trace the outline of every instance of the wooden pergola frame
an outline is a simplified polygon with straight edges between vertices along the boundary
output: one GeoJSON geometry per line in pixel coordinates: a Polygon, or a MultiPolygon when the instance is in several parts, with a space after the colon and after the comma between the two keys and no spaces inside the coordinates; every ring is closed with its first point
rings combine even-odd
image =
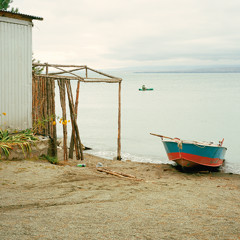
{"type": "Polygon", "coordinates": [[[41,67],[45,70],[45,74],[37,74],[37,76],[42,77],[49,78],[55,80],[76,80],[80,82],[89,83],[118,83],[119,87],[118,88],[118,127],[117,150],[117,159],[121,161],[121,85],[122,79],[102,72],[89,67],[85,65],[62,65],[58,64],[40,63],[33,63],[34,68],[35,67],[41,67]],[[96,77],[92,78],[88,76],[90,72],[98,73],[97,74],[101,77],[96,77]],[[82,73],[83,72],[84,77],[79,75],[79,71],[82,73]],[[77,73],[74,72],[78,71],[77,73]]]}

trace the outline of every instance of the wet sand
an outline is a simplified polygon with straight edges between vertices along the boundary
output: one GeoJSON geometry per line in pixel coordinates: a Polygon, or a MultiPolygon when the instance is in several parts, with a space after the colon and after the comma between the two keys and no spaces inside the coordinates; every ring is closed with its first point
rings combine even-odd
{"type": "Polygon", "coordinates": [[[46,161],[42,160],[0,161],[0,239],[4,240],[15,239],[97,239],[121,239],[125,240],[136,239],[196,239],[231,240],[240,239],[240,175],[217,172],[185,173],[179,171],[170,165],[138,163],[129,161],[108,160],[85,154],[85,161],[69,160],[67,164],[60,165],[53,165],[46,161]],[[102,163],[104,168],[110,169],[120,173],[130,174],[143,181],[110,175],[96,170],[96,166],[98,162],[102,163]],[[75,167],[79,163],[85,163],[87,167],[75,167]]]}

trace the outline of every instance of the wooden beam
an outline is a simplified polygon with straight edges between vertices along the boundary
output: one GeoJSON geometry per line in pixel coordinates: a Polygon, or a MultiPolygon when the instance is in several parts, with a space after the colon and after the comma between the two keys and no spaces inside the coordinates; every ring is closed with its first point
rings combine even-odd
{"type": "Polygon", "coordinates": [[[122,79],[109,79],[93,78],[89,80],[89,78],[84,78],[72,76],[66,76],[52,75],[51,75],[40,74],[36,76],[39,76],[47,78],[53,78],[57,80],[57,79],[72,80],[80,80],[82,82],[91,83],[91,82],[95,83],[99,83],[103,82],[108,83],[118,83],[122,81],[122,79]]]}
{"type": "MultiPolygon", "coordinates": [[[[48,74],[50,75],[55,75],[67,73],[65,71],[61,71],[59,72],[54,72],[48,74]]],[[[84,68],[76,68],[78,69],[69,70],[68,72],[80,71],[81,70],[86,69],[84,68]]]]}
{"type": "Polygon", "coordinates": [[[79,80],[83,82],[84,82],[84,79],[80,78],[81,77],[66,76],[52,75],[51,75],[40,74],[36,76],[39,76],[47,78],[53,78],[57,80],[57,79],[70,80],[79,80]]]}
{"type": "Polygon", "coordinates": [[[54,67],[56,68],[63,71],[64,72],[70,74],[83,80],[85,80],[83,78],[78,75],[73,73],[73,72],[68,71],[59,67],[54,67]]]}
{"type": "Polygon", "coordinates": [[[107,77],[116,79],[121,80],[123,79],[119,78],[113,76],[99,71],[88,67],[86,68],[94,72],[107,77]]]}
{"type": "MultiPolygon", "coordinates": [[[[88,66],[84,65],[68,65],[54,64],[48,64],[49,67],[77,67],[82,68],[80,67],[85,68],[88,66]]],[[[34,66],[46,66],[46,63],[33,63],[34,66]]]]}
{"type": "Polygon", "coordinates": [[[117,80],[111,79],[99,79],[95,78],[97,79],[93,79],[87,80],[90,78],[86,79],[84,77],[84,82],[88,83],[92,83],[90,82],[95,83],[102,83],[100,82],[104,83],[102,82],[107,83],[118,83],[121,81],[119,80],[115,79],[117,80]]]}

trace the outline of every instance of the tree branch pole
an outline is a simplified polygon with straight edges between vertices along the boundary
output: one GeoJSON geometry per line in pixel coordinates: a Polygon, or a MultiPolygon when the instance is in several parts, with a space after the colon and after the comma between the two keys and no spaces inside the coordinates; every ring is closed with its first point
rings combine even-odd
{"type": "Polygon", "coordinates": [[[121,160],[121,80],[119,83],[118,101],[118,141],[117,156],[117,160],[121,160]]]}
{"type": "MultiPolygon", "coordinates": [[[[66,105],[65,92],[66,80],[60,81],[59,79],[58,82],[60,93],[60,101],[62,109],[62,121],[64,122],[66,119],[66,105]]],[[[68,160],[67,149],[67,127],[64,123],[63,126],[63,141],[64,157],[64,161],[66,161],[68,160]]]]}
{"type": "MultiPolygon", "coordinates": [[[[54,126],[53,124],[52,140],[52,153],[51,151],[52,156],[57,157],[57,136],[56,123],[54,126]]],[[[51,80],[51,84],[52,100],[51,107],[52,107],[51,111],[52,113],[53,121],[56,121],[55,110],[55,81],[53,80],[51,80]]]]}
{"type": "Polygon", "coordinates": [[[76,134],[77,138],[77,140],[79,143],[79,147],[81,155],[81,160],[84,160],[83,152],[82,148],[82,144],[81,143],[79,131],[76,120],[74,112],[75,108],[74,110],[74,105],[71,99],[71,94],[69,86],[69,82],[67,80],[66,89],[67,87],[67,91],[69,102],[70,112],[71,117],[72,125],[75,129],[76,134]]]}
{"type": "MultiPolygon", "coordinates": [[[[76,136],[76,131],[73,126],[72,131],[72,133],[70,145],[69,152],[69,158],[73,159],[73,156],[74,144],[75,146],[76,157],[79,161],[80,157],[79,148],[77,143],[76,136]]],[[[78,103],[79,95],[80,85],[80,81],[78,81],[77,85],[76,94],[76,98],[74,108],[75,112],[74,112],[76,120],[77,120],[78,103]]]]}

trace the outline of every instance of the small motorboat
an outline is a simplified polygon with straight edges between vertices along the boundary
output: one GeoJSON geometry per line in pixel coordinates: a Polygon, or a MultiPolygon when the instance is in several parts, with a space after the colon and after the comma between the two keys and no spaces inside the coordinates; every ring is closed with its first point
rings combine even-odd
{"type": "Polygon", "coordinates": [[[141,89],[140,87],[139,90],[140,91],[152,91],[154,89],[152,88],[146,88],[144,84],[141,89]]]}
{"type": "Polygon", "coordinates": [[[151,91],[155,89],[152,88],[148,88],[144,89],[140,88],[139,91],[151,91]]]}
{"type": "Polygon", "coordinates": [[[225,155],[227,148],[222,146],[224,139],[217,144],[215,144],[212,142],[202,142],[182,140],[178,138],[172,138],[152,133],[150,134],[161,138],[167,154],[168,155],[168,159],[175,162],[179,165],[184,168],[193,168],[203,166],[205,167],[218,168],[223,165],[225,159],[225,155]]]}

